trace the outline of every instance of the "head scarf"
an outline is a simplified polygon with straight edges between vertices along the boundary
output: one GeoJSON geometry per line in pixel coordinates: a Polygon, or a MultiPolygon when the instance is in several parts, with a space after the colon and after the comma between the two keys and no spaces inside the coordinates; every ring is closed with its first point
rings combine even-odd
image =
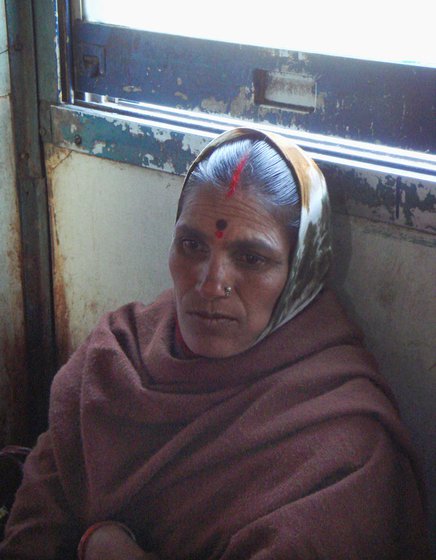
{"type": "Polygon", "coordinates": [[[185,188],[191,174],[200,161],[204,160],[219,146],[225,143],[247,138],[266,141],[285,159],[297,180],[301,203],[300,223],[298,237],[285,286],[277,302],[268,325],[258,338],[256,343],[294,317],[308,305],[322,289],[331,261],[330,222],[330,205],[324,176],[314,161],[310,158],[297,146],[284,137],[276,134],[249,128],[235,128],[218,136],[205,147],[191,165],[186,175],[182,190],[185,188]]]}

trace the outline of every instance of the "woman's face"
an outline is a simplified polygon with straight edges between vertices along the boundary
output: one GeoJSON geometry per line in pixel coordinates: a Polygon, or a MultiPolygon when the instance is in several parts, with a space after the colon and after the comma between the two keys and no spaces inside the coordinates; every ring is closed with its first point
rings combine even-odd
{"type": "Polygon", "coordinates": [[[287,278],[291,251],[297,239],[292,239],[286,226],[269,211],[257,196],[238,191],[230,198],[224,193],[205,187],[194,187],[187,196],[175,228],[175,234],[170,253],[169,264],[174,285],[179,327],[184,340],[193,353],[208,357],[222,358],[241,353],[252,345],[267,325],[287,278]],[[230,297],[225,296],[225,287],[231,287],[230,297]]]}

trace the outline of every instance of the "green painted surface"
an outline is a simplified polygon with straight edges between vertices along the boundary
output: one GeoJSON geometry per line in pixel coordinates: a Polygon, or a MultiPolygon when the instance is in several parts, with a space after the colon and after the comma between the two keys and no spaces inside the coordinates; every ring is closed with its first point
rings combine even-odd
{"type": "MultiPolygon", "coordinates": [[[[126,117],[113,113],[65,106],[52,108],[53,141],[57,146],[96,156],[180,175],[184,174],[200,149],[209,141],[213,134],[205,134],[194,128],[188,129],[157,122],[151,122],[132,117],[126,117]]],[[[326,176],[334,210],[345,213],[432,233],[436,233],[436,179],[431,177],[418,180],[414,177],[409,177],[401,171],[383,172],[373,168],[364,169],[352,166],[352,159],[343,165],[323,162],[321,157],[319,163],[326,176]]]]}

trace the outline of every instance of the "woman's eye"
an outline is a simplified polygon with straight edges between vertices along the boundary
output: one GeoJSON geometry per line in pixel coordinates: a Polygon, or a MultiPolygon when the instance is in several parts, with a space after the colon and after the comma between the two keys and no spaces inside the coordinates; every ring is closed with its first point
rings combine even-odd
{"type": "Polygon", "coordinates": [[[247,253],[240,256],[239,260],[245,265],[251,267],[257,267],[263,265],[266,261],[265,257],[263,257],[259,255],[247,253]]]}
{"type": "Polygon", "coordinates": [[[185,253],[192,254],[203,252],[205,250],[203,246],[198,240],[192,239],[186,239],[186,238],[180,240],[180,244],[185,253]]]}

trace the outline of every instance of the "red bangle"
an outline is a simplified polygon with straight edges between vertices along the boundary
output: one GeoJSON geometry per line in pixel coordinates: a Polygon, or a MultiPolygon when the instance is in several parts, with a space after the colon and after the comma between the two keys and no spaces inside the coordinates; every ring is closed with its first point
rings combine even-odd
{"type": "Polygon", "coordinates": [[[82,536],[79,543],[77,550],[77,560],[85,560],[85,555],[86,549],[89,539],[94,532],[101,527],[109,525],[114,525],[119,527],[125,531],[132,539],[132,540],[136,542],[136,539],[134,534],[129,527],[122,523],[115,521],[108,520],[106,521],[96,522],[87,529],[82,536]]]}

